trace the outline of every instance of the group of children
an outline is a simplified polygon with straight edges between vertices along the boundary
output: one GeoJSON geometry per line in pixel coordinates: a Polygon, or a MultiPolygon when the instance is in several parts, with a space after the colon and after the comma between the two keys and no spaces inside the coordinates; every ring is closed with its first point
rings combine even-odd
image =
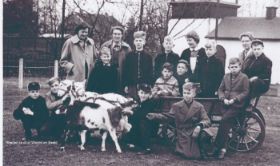
{"type": "MultiPolygon", "coordinates": [[[[230,72],[224,76],[224,68],[222,62],[216,58],[216,46],[214,42],[208,42],[205,47],[197,50],[197,45],[199,42],[199,36],[193,31],[187,34],[187,41],[190,47],[183,51],[181,58],[176,54],[172,52],[173,42],[170,36],[165,37],[163,45],[165,49],[164,53],[158,55],[155,59],[155,67],[153,68],[152,57],[144,51],[145,40],[146,36],[145,32],[139,31],[134,33],[134,40],[135,50],[127,54],[124,63],[124,79],[122,83],[118,82],[118,72],[116,67],[111,61],[111,56],[110,49],[105,47],[101,49],[100,60],[96,62],[95,66],[91,72],[87,82],[86,90],[100,93],[115,92],[122,92],[118,87],[122,87],[124,92],[130,96],[139,100],[139,107],[130,119],[133,127],[130,133],[129,132],[131,145],[138,145],[147,152],[151,151],[149,139],[151,135],[155,132],[156,124],[151,120],[155,119],[168,120],[174,120],[176,125],[177,133],[177,138],[176,151],[186,157],[195,158],[201,157],[206,158],[207,154],[204,150],[202,145],[205,139],[212,135],[207,132],[207,129],[210,125],[210,121],[204,108],[201,104],[193,99],[197,95],[204,97],[209,97],[218,96],[220,100],[224,103],[222,119],[215,142],[215,149],[212,156],[219,158],[223,158],[226,151],[227,136],[230,129],[234,124],[234,118],[239,116],[249,92],[249,80],[247,76],[241,72],[241,61],[237,58],[230,58],[228,67],[230,72]],[[183,100],[174,104],[169,113],[154,113],[155,105],[154,99],[164,96],[179,96],[183,95],[183,100]],[[197,90],[195,83],[200,83],[201,93],[196,94],[197,90]],[[158,78],[154,80],[153,73],[158,78]]],[[[31,128],[36,128],[40,134],[40,129],[48,116],[48,109],[53,109],[62,105],[68,97],[58,98],[55,91],[59,79],[51,79],[49,83],[51,89],[47,103],[44,98],[40,97],[38,92],[40,88],[38,83],[34,82],[28,85],[29,97],[25,99],[14,112],[14,117],[21,120],[24,126],[26,139],[31,139],[31,128]]]]}
{"type": "Polygon", "coordinates": [[[100,56],[91,72],[87,81],[87,90],[100,93],[115,92],[127,94],[133,98],[137,98],[137,87],[141,84],[146,84],[153,86],[153,90],[152,96],[156,97],[163,96],[182,96],[182,87],[184,83],[189,81],[197,83],[201,85],[201,92],[198,96],[205,97],[212,97],[217,96],[217,90],[224,74],[224,67],[221,61],[216,58],[216,45],[214,41],[207,42],[204,48],[197,50],[195,50],[199,42],[199,37],[196,32],[192,31],[187,34],[187,40],[190,48],[184,50],[181,57],[172,51],[174,45],[172,37],[168,36],[165,37],[163,42],[164,52],[157,55],[154,61],[150,55],[144,51],[144,47],[146,38],[146,33],[142,31],[134,32],[134,40],[135,50],[128,53],[124,61],[124,68],[123,73],[119,73],[115,64],[111,60],[112,55],[109,48],[103,47],[100,52],[100,56]],[[119,82],[119,74],[123,74],[123,80],[119,82]]]}

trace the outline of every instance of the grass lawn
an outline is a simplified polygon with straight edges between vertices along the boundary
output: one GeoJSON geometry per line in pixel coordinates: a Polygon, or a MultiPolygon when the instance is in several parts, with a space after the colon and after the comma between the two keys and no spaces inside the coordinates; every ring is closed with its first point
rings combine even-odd
{"type": "MultiPolygon", "coordinates": [[[[157,144],[154,145],[155,153],[148,155],[138,155],[133,152],[125,151],[121,154],[117,154],[113,145],[114,144],[107,144],[107,152],[100,152],[100,143],[93,143],[86,146],[86,151],[80,151],[76,144],[67,144],[65,153],[60,151],[58,145],[54,142],[22,142],[20,141],[24,134],[20,121],[14,120],[12,116],[13,111],[27,94],[26,89],[20,90],[17,87],[16,78],[5,78],[3,88],[4,88],[3,95],[4,104],[3,111],[3,156],[4,154],[3,164],[8,166],[19,165],[25,166],[35,165],[33,166],[42,165],[84,165],[88,166],[97,165],[113,165],[111,166],[119,165],[123,166],[127,165],[131,166],[156,165],[166,165],[173,166],[184,165],[205,166],[203,165],[216,166],[234,165],[243,166],[258,165],[262,166],[275,165],[279,165],[280,161],[280,143],[279,139],[280,135],[280,125],[279,121],[280,117],[280,97],[262,97],[258,106],[264,115],[266,120],[266,137],[263,146],[255,152],[247,153],[235,153],[228,155],[223,161],[209,161],[187,160],[181,158],[173,154],[171,148],[157,144]]],[[[46,78],[34,78],[32,79],[42,82],[43,85],[42,94],[47,93],[46,78]]]]}

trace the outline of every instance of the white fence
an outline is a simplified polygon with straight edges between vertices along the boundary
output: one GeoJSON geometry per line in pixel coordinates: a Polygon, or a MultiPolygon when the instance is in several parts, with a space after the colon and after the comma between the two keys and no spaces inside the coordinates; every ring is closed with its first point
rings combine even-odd
{"type": "Polygon", "coordinates": [[[47,68],[51,67],[55,69],[54,70],[53,76],[59,77],[58,76],[58,60],[55,60],[54,62],[54,66],[42,67],[24,67],[24,59],[22,58],[19,59],[18,72],[18,88],[22,89],[23,87],[24,73],[24,69],[27,68],[37,69],[42,68],[47,68]]]}

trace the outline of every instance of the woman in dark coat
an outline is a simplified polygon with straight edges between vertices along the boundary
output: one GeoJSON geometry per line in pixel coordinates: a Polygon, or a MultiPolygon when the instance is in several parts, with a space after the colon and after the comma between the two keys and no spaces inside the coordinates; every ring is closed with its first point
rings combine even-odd
{"type": "Polygon", "coordinates": [[[198,35],[195,31],[190,31],[192,32],[187,33],[186,37],[189,48],[188,48],[183,51],[180,58],[185,60],[189,63],[192,73],[192,77],[191,75],[190,81],[195,82],[199,82],[199,78],[201,74],[201,68],[203,64],[206,60],[207,56],[204,48],[197,48],[200,39],[198,35]]]}

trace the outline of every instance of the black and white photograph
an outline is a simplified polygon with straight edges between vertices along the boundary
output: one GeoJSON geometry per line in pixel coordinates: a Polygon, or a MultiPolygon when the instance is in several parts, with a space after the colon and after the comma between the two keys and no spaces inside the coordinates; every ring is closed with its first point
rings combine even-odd
{"type": "Polygon", "coordinates": [[[0,36],[1,68],[0,94],[2,131],[1,159],[4,166],[70,166],[157,166],[184,166],[188,165],[199,166],[280,166],[280,110],[280,26],[280,0],[3,0],[0,6],[1,16],[0,36]]]}

